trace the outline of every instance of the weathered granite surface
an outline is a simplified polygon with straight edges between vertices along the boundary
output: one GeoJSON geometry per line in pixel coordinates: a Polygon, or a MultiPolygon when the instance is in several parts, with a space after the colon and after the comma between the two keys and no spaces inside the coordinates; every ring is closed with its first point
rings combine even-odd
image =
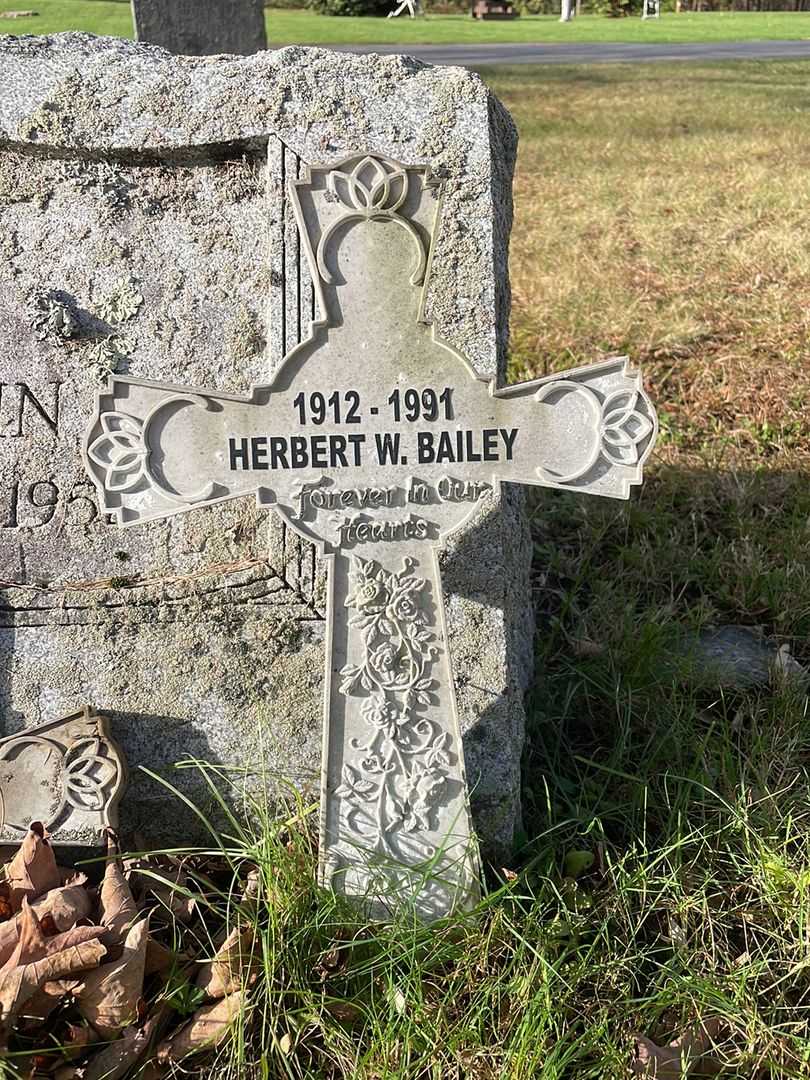
{"type": "Polygon", "coordinates": [[[184,55],[211,55],[228,53],[248,55],[266,49],[266,38],[263,0],[152,0],[132,0],[133,18],[137,39],[167,49],[171,52],[184,55]]]}
{"type": "MultiPolygon", "coordinates": [[[[447,184],[426,312],[442,337],[465,354],[481,374],[502,374],[508,321],[507,255],[515,133],[509,117],[476,76],[463,69],[432,68],[404,57],[354,56],[298,47],[244,58],[190,59],[131,42],[70,34],[0,40],[0,583],[0,735],[42,722],[87,700],[109,714],[133,773],[120,811],[122,827],[182,840],[190,827],[177,806],[138,766],[165,771],[173,762],[197,758],[299,783],[315,798],[320,761],[324,580],[313,550],[245,499],[122,533],[101,518],[78,452],[97,390],[111,369],[145,378],[242,392],[274,371],[285,352],[306,335],[314,301],[284,185],[306,163],[326,164],[363,149],[410,163],[429,162],[447,184]]],[[[472,528],[456,535],[442,559],[451,646],[473,811],[485,857],[499,857],[508,849],[519,814],[519,767],[524,723],[522,698],[531,663],[529,545],[518,492],[507,488],[472,528]]],[[[205,798],[194,770],[181,770],[171,779],[195,798],[205,798]]]]}

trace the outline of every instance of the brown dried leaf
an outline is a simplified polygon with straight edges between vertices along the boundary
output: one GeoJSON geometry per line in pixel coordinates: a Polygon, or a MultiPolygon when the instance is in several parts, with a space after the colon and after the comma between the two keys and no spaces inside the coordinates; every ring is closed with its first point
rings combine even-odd
{"type": "Polygon", "coordinates": [[[209,998],[220,999],[241,989],[247,984],[257,965],[257,958],[255,950],[255,931],[251,926],[241,927],[236,926],[231,932],[217,951],[213,959],[201,965],[195,984],[206,992],[209,998]]]}
{"type": "Polygon", "coordinates": [[[246,878],[241,898],[242,906],[246,913],[254,912],[257,907],[257,903],[261,890],[261,879],[259,869],[254,866],[249,872],[246,878]]]}
{"type": "Polygon", "coordinates": [[[88,975],[74,993],[80,1013],[105,1039],[116,1037],[123,1028],[137,1019],[138,1003],[142,993],[149,921],[147,917],[131,928],[126,937],[121,957],[113,962],[102,965],[88,975]]]}
{"type": "Polygon", "coordinates": [[[185,895],[190,891],[190,877],[182,870],[177,870],[165,884],[155,884],[151,891],[158,901],[168,908],[177,920],[185,925],[191,923],[197,910],[197,900],[192,896],[185,895]]]}
{"type": "Polygon", "coordinates": [[[590,658],[602,656],[605,652],[605,646],[595,642],[588,638],[572,639],[570,643],[573,654],[579,658],[590,658]]]}
{"type": "Polygon", "coordinates": [[[57,1006],[62,1002],[66,993],[65,985],[72,985],[66,980],[47,982],[34,993],[25,1004],[23,1010],[18,1014],[17,1025],[18,1029],[25,1033],[35,1030],[43,1025],[57,1006]]]}
{"type": "Polygon", "coordinates": [[[633,1038],[635,1043],[631,1069],[634,1075],[662,1080],[685,1080],[700,1062],[703,1072],[708,1068],[714,1071],[715,1063],[704,1057],[720,1033],[722,1023],[715,1019],[703,1023],[700,1028],[686,1033],[670,1042],[667,1046],[661,1047],[645,1036],[636,1034],[633,1038]]]}
{"type": "Polygon", "coordinates": [[[95,940],[76,945],[50,956],[16,967],[0,976],[0,1040],[7,1036],[20,1010],[42,985],[51,980],[96,968],[105,954],[104,945],[95,940]]]}
{"type": "Polygon", "coordinates": [[[12,911],[20,911],[23,898],[33,900],[61,885],[61,876],[55,860],[55,856],[42,823],[35,820],[31,825],[17,852],[5,868],[6,881],[9,887],[9,898],[12,911]]]}
{"type": "Polygon", "coordinates": [[[107,930],[104,941],[109,950],[116,950],[122,946],[127,933],[137,918],[139,913],[128,882],[124,874],[116,840],[112,831],[108,829],[108,859],[100,889],[99,898],[102,924],[107,930]]]}
{"type": "Polygon", "coordinates": [[[62,878],[61,884],[65,886],[82,885],[86,885],[88,881],[87,875],[82,872],[70,869],[61,868],[60,871],[62,878]]]}
{"type": "Polygon", "coordinates": [[[10,887],[4,880],[0,884],[0,921],[4,921],[12,917],[14,913],[11,904],[11,892],[10,887]]]}
{"type": "Polygon", "coordinates": [[[162,1064],[174,1064],[199,1051],[214,1048],[224,1040],[241,1009],[245,998],[245,991],[239,991],[198,1010],[189,1022],[171,1037],[163,1042],[158,1048],[157,1059],[162,1064]]]}
{"type": "Polygon", "coordinates": [[[145,978],[153,974],[166,972],[176,965],[181,965],[187,962],[189,958],[188,954],[175,952],[150,936],[147,942],[145,964],[145,978]]]}
{"type": "Polygon", "coordinates": [[[124,860],[124,873],[127,881],[134,885],[143,895],[151,895],[173,914],[176,919],[185,924],[190,923],[196,911],[197,903],[195,898],[186,894],[191,892],[191,880],[180,859],[161,853],[148,853],[135,858],[124,860]]]}
{"type": "Polygon", "coordinates": [[[137,1064],[148,1049],[159,1017],[154,1015],[143,1027],[129,1026],[122,1032],[121,1037],[94,1055],[88,1064],[82,1080],[118,1080],[137,1064]]]}
{"type": "Polygon", "coordinates": [[[0,968],[0,976],[18,966],[40,958],[45,954],[45,938],[41,930],[38,918],[25,896],[22,901],[22,909],[19,916],[18,935],[17,943],[13,951],[6,961],[0,968]]]}
{"type": "Polygon", "coordinates": [[[88,1025],[80,1025],[68,1024],[66,1037],[62,1041],[61,1051],[66,1060],[72,1061],[84,1054],[88,1048],[98,1042],[100,1037],[96,1031],[88,1025]]]}
{"type": "Polygon", "coordinates": [[[103,933],[103,927],[87,926],[77,926],[52,937],[44,937],[35,909],[24,899],[21,913],[18,943],[10,957],[0,969],[0,976],[18,966],[32,962],[88,941],[100,938],[103,933]]]}
{"type": "MultiPolygon", "coordinates": [[[[82,885],[72,885],[49,891],[46,895],[33,902],[31,906],[38,918],[41,930],[46,937],[69,930],[80,920],[88,916],[92,907],[90,895],[82,885]]],[[[17,946],[21,922],[21,913],[16,915],[15,919],[0,923],[0,965],[4,965],[17,946]]]]}
{"type": "Polygon", "coordinates": [[[363,1016],[361,1009],[349,1002],[336,1000],[325,1003],[324,1008],[329,1014],[341,1023],[354,1024],[363,1016]]]}

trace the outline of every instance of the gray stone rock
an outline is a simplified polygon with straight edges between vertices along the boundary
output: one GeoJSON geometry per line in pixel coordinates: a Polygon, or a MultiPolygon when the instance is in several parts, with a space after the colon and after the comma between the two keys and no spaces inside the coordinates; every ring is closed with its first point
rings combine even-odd
{"type": "Polygon", "coordinates": [[[154,44],[180,55],[251,54],[266,49],[266,37],[263,0],[160,0],[131,0],[136,36],[139,41],[154,44]]]}
{"type": "Polygon", "coordinates": [[[697,681],[715,686],[744,690],[775,683],[784,679],[806,682],[808,673],[790,654],[787,646],[778,646],[759,630],[744,626],[729,625],[704,629],[687,644],[683,652],[691,677],[697,681]]]}
{"type": "MultiPolygon", "coordinates": [[[[192,820],[139,766],[167,773],[184,793],[207,808],[206,789],[195,769],[171,770],[174,762],[202,759],[222,768],[239,793],[247,776],[252,790],[283,793],[288,779],[316,798],[321,750],[324,574],[312,548],[247,499],[120,533],[102,514],[81,464],[80,447],[102,379],[113,370],[144,379],[212,387],[238,395],[266,379],[307,332],[313,294],[285,186],[308,163],[336,162],[362,148],[405,162],[428,163],[446,182],[441,229],[435,246],[426,311],[439,336],[464,353],[480,375],[502,377],[508,326],[507,256],[515,134],[509,117],[476,76],[462,69],[432,68],[402,57],[360,57],[298,47],[248,58],[180,59],[150,46],[75,34],[0,40],[0,584],[5,583],[0,610],[0,735],[10,735],[89,701],[107,713],[133,773],[120,813],[122,825],[166,842],[190,839],[192,820]]],[[[503,858],[518,823],[524,692],[531,668],[530,549],[518,492],[506,487],[475,525],[456,534],[441,557],[449,633],[473,814],[486,858],[503,858]]]]}

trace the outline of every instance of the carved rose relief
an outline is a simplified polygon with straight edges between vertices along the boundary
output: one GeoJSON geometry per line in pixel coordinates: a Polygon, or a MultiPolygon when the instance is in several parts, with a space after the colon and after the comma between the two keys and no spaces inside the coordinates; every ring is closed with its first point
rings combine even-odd
{"type": "MultiPolygon", "coordinates": [[[[390,573],[372,560],[352,559],[351,589],[344,604],[355,611],[348,624],[359,629],[363,644],[363,663],[347,665],[341,670],[340,692],[349,697],[363,697],[360,712],[369,730],[367,738],[351,740],[353,755],[343,766],[342,782],[335,793],[346,800],[342,816],[343,829],[366,853],[401,859],[397,836],[435,829],[435,816],[452,762],[449,746],[452,737],[422,711],[434,702],[434,683],[429,670],[438,653],[428,614],[429,582],[412,574],[416,561],[406,557],[399,573],[390,573]]],[[[424,841],[420,848],[423,858],[431,858],[435,849],[424,841]]]]}

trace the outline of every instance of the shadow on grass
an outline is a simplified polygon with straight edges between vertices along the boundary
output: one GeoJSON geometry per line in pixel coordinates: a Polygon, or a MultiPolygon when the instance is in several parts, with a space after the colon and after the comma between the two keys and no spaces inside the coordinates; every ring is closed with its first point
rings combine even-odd
{"type": "Polygon", "coordinates": [[[623,847],[640,837],[666,839],[674,823],[704,821],[707,799],[716,810],[718,796],[732,805],[748,787],[755,786],[763,813],[783,815],[792,798],[803,804],[803,783],[777,803],[775,793],[799,780],[810,761],[810,732],[804,688],[798,683],[741,690],[696,680],[686,657],[697,630],[708,625],[736,624],[756,627],[790,647],[798,661],[810,667],[810,476],[803,472],[720,473],[664,468],[654,473],[640,495],[623,507],[552,494],[540,495],[535,510],[535,576],[538,611],[537,678],[529,700],[529,739],[525,764],[525,796],[528,835],[544,833],[553,823],[568,820],[569,829],[623,847]]]}

